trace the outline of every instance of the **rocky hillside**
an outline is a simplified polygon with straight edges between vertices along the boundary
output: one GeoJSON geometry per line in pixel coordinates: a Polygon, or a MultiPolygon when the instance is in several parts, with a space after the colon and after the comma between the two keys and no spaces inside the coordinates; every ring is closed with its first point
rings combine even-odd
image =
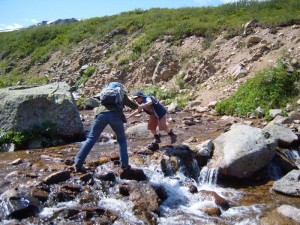
{"type": "Polygon", "coordinates": [[[156,41],[149,50],[133,63],[122,67],[121,58],[125,58],[131,38],[128,36],[122,47],[111,54],[113,48],[116,43],[97,42],[93,43],[88,40],[83,41],[67,55],[63,55],[59,52],[55,52],[46,64],[33,66],[28,73],[49,77],[49,82],[65,81],[72,86],[82,77],[85,69],[89,66],[94,66],[95,72],[79,88],[78,92],[87,97],[95,95],[104,83],[111,81],[119,81],[124,82],[129,90],[143,87],[147,85],[158,85],[162,88],[188,89],[194,101],[201,102],[201,106],[206,106],[211,102],[230,95],[236,90],[239,85],[259,71],[276,64],[276,61],[284,56],[289,56],[291,64],[300,64],[300,25],[295,25],[273,29],[265,28],[256,25],[254,28],[229,39],[221,35],[207,46],[203,44],[205,40],[200,37],[194,36],[183,38],[179,45],[171,45],[166,35],[162,40],[156,41]],[[178,85],[180,80],[183,85],[178,85]]]}

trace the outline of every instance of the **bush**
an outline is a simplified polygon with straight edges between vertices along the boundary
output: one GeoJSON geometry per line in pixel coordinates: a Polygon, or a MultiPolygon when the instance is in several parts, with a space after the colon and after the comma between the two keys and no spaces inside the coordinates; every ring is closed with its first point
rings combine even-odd
{"type": "Polygon", "coordinates": [[[93,66],[88,66],[84,71],[82,77],[77,81],[76,82],[75,86],[77,87],[81,85],[83,83],[95,72],[95,67],[93,66]]]}
{"type": "Polygon", "coordinates": [[[50,144],[53,140],[55,140],[59,138],[57,131],[56,125],[50,122],[45,122],[40,126],[34,126],[32,130],[14,131],[10,130],[6,132],[2,130],[0,130],[0,145],[4,144],[8,144],[12,143],[16,145],[16,148],[20,148],[24,147],[34,140],[37,140],[42,138],[46,138],[50,144]]]}
{"type": "Polygon", "coordinates": [[[177,94],[177,90],[174,88],[173,88],[169,90],[165,90],[161,89],[158,85],[153,85],[155,86],[148,87],[144,89],[144,93],[148,95],[153,96],[159,100],[165,100],[172,101],[173,98],[174,100],[177,94]]]}
{"type": "Polygon", "coordinates": [[[227,115],[233,115],[244,116],[248,113],[253,111],[260,106],[266,113],[273,108],[281,108],[285,106],[295,95],[296,80],[298,80],[296,71],[292,74],[287,74],[287,73],[282,62],[279,62],[277,66],[269,68],[257,74],[254,78],[250,79],[244,84],[240,87],[236,93],[229,98],[222,101],[217,104],[215,108],[220,114],[227,115]]]}

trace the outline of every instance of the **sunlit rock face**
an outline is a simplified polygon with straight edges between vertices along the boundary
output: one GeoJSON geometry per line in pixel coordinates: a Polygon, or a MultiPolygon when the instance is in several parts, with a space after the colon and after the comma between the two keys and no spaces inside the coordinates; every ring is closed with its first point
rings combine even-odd
{"type": "Polygon", "coordinates": [[[53,128],[59,136],[67,140],[76,140],[83,139],[84,135],[84,130],[76,104],[72,95],[69,89],[70,89],[69,85],[63,82],[55,83],[42,86],[23,86],[11,88],[0,89],[0,96],[1,100],[0,105],[0,127],[5,131],[13,130],[14,131],[22,131],[26,130],[31,131],[38,128],[40,129],[53,128]]]}
{"type": "Polygon", "coordinates": [[[270,162],[273,158],[275,154],[275,149],[277,145],[277,140],[270,137],[259,128],[255,128],[247,125],[238,124],[234,124],[228,132],[224,133],[217,138],[213,141],[214,147],[214,151],[212,159],[209,163],[209,167],[220,168],[222,172],[230,176],[240,178],[245,178],[250,176],[262,168],[270,162]]]}

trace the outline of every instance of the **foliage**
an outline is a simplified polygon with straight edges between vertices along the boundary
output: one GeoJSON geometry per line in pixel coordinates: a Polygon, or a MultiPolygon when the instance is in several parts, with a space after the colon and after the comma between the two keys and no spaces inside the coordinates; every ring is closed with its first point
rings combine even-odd
{"type": "Polygon", "coordinates": [[[269,68],[258,73],[255,77],[250,79],[238,89],[238,90],[233,96],[218,103],[215,108],[220,114],[233,115],[247,115],[247,113],[252,112],[254,113],[254,110],[260,106],[267,113],[269,109],[276,108],[282,108],[292,99],[295,94],[296,89],[295,88],[298,81],[297,73],[296,71],[291,74],[287,73],[284,67],[284,63],[279,61],[276,66],[269,68]]]}
{"type": "MultiPolygon", "coordinates": [[[[11,32],[4,32],[0,33],[0,70],[1,76],[0,85],[3,86],[13,85],[18,80],[18,76],[24,73],[23,69],[18,67],[20,60],[26,59],[26,71],[37,63],[40,64],[47,62],[52,53],[60,51],[64,54],[70,51],[82,41],[87,41],[93,43],[106,42],[112,47],[106,52],[108,59],[110,55],[123,50],[124,43],[128,43],[129,51],[125,57],[120,56],[119,66],[128,66],[128,60],[133,62],[139,59],[142,54],[152,50],[150,48],[153,42],[159,40],[165,40],[172,44],[180,43],[181,38],[194,35],[205,38],[202,44],[204,48],[210,48],[212,40],[217,38],[219,34],[224,33],[230,38],[242,32],[242,25],[254,18],[258,19],[261,26],[273,28],[277,26],[282,26],[300,23],[300,4],[299,0],[267,0],[269,1],[240,0],[240,1],[221,5],[217,7],[191,7],[175,9],[154,8],[149,10],[143,10],[139,9],[112,16],[98,17],[71,23],[52,26],[33,27],[11,32]],[[4,69],[9,65],[13,65],[14,70],[8,72],[4,69]],[[3,52],[9,53],[2,57],[3,52]]],[[[84,78],[78,82],[78,84],[84,82],[84,78]]]]}
{"type": "Polygon", "coordinates": [[[184,81],[183,77],[179,77],[176,79],[176,83],[180,89],[181,89],[185,88],[186,84],[185,79],[184,81]]]}
{"type": "MultiPolygon", "coordinates": [[[[30,28],[12,32],[6,32],[0,33],[0,52],[7,51],[11,51],[10,59],[23,58],[31,54],[34,55],[33,60],[38,61],[42,58],[44,54],[48,55],[52,52],[69,45],[78,43],[87,38],[93,37],[94,40],[116,40],[125,35],[137,33],[137,35],[132,46],[133,53],[139,53],[147,50],[150,44],[154,41],[167,35],[172,35],[173,41],[180,39],[184,36],[197,35],[205,37],[208,41],[214,38],[222,31],[228,31],[232,32],[233,28],[239,27],[242,22],[246,22],[257,17],[262,25],[272,26],[281,24],[286,25],[291,23],[299,22],[300,18],[299,12],[300,8],[300,4],[298,0],[289,0],[247,1],[243,0],[236,3],[225,4],[218,7],[209,7],[170,9],[161,9],[157,8],[148,10],[136,10],[108,17],[94,18],[73,23],[51,26],[46,26],[30,28]]],[[[121,46],[123,42],[119,42],[121,46]]]]}
{"type": "Polygon", "coordinates": [[[186,93],[185,95],[184,93],[179,95],[178,95],[175,100],[178,105],[179,108],[182,109],[188,104],[190,100],[190,96],[186,93]]]}
{"type": "Polygon", "coordinates": [[[159,100],[162,101],[164,101],[165,104],[172,104],[170,103],[175,102],[177,103],[179,108],[183,108],[186,106],[190,99],[190,97],[188,94],[184,93],[179,93],[177,89],[176,91],[176,88],[172,88],[168,90],[164,90],[158,87],[160,86],[157,85],[153,85],[155,86],[150,86],[145,88],[144,91],[144,93],[148,95],[153,96],[159,100]]]}
{"type": "Polygon", "coordinates": [[[174,88],[173,88],[169,90],[165,90],[161,89],[158,85],[155,85],[147,87],[144,89],[144,93],[148,95],[153,96],[158,99],[161,100],[175,99],[175,98],[177,94],[177,90],[174,88]]]}
{"type": "Polygon", "coordinates": [[[0,76],[0,88],[4,88],[8,86],[21,82],[22,85],[42,85],[47,83],[48,82],[48,78],[45,76],[38,76],[31,74],[29,74],[19,73],[18,70],[13,70],[10,74],[2,76],[0,76]]]}
{"type": "Polygon", "coordinates": [[[34,140],[35,140],[43,138],[47,138],[49,142],[58,138],[57,130],[56,129],[56,125],[50,122],[44,122],[41,126],[37,126],[33,127],[34,128],[30,130],[16,131],[8,130],[10,131],[5,132],[2,130],[0,130],[0,145],[12,143],[15,144],[17,148],[19,148],[26,145],[34,140]]]}
{"type": "Polygon", "coordinates": [[[88,66],[84,71],[82,77],[76,82],[75,86],[77,87],[81,85],[83,83],[91,76],[92,76],[95,71],[95,67],[93,66],[88,66]]]}

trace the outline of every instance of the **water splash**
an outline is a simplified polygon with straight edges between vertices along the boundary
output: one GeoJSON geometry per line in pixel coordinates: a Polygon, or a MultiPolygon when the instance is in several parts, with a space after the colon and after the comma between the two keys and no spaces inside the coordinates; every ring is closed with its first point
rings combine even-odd
{"type": "Polygon", "coordinates": [[[267,169],[267,174],[269,178],[274,180],[278,180],[282,177],[282,173],[280,167],[274,162],[272,161],[268,164],[267,169]]]}
{"type": "Polygon", "coordinates": [[[200,185],[213,185],[213,186],[217,184],[218,168],[213,168],[203,167],[200,172],[200,176],[199,181],[200,179],[200,185]]]}
{"type": "Polygon", "coordinates": [[[300,159],[300,152],[296,150],[288,150],[284,152],[283,151],[283,155],[287,157],[290,161],[291,160],[295,161],[300,159]]]}
{"type": "MultiPolygon", "coordinates": [[[[223,188],[216,185],[218,169],[208,168],[202,168],[200,177],[202,182],[201,184],[191,178],[186,176],[183,171],[179,171],[170,177],[165,175],[159,165],[156,163],[151,164],[146,167],[139,167],[132,164],[133,167],[142,169],[149,179],[148,181],[151,186],[159,186],[163,187],[168,197],[164,200],[160,206],[160,215],[157,219],[157,224],[161,225],[202,224],[238,224],[242,225],[249,224],[258,224],[259,219],[256,215],[261,215],[261,209],[257,206],[250,206],[236,207],[233,203],[239,201],[242,197],[242,192],[229,188],[223,188]],[[216,192],[220,196],[226,199],[233,204],[230,209],[222,212],[222,216],[218,217],[212,217],[203,212],[208,207],[217,207],[214,200],[208,199],[200,193],[202,189],[216,192]],[[189,189],[189,185],[193,185],[197,187],[199,193],[191,193],[189,189]],[[211,186],[207,185],[202,185],[202,183],[208,184],[215,184],[211,186]]],[[[142,220],[135,215],[134,208],[134,203],[130,201],[116,198],[116,194],[118,191],[118,184],[115,190],[104,194],[100,189],[94,190],[96,195],[101,196],[96,204],[100,207],[112,211],[127,224],[144,224],[142,220]]],[[[39,217],[46,219],[51,218],[56,211],[62,208],[66,208],[66,202],[57,204],[57,208],[45,208],[39,217]]],[[[80,204],[78,200],[72,201],[75,206],[80,204]]],[[[106,165],[102,165],[102,169],[105,169],[106,165]]],[[[95,185],[99,184],[95,181],[95,185]]],[[[125,181],[128,182],[135,182],[133,181],[125,181]]]]}

